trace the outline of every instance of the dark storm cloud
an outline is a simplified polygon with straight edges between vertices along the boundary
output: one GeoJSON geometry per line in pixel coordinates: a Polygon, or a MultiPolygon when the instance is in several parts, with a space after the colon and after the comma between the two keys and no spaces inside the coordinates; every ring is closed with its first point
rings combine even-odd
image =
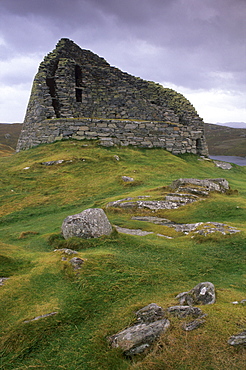
{"type": "MultiPolygon", "coordinates": [[[[136,44],[142,41],[146,41],[146,47],[151,46],[159,48],[159,52],[153,58],[158,66],[154,67],[153,78],[161,80],[170,80],[174,83],[196,88],[200,87],[207,88],[217,83],[223,83],[224,76],[217,72],[235,73],[235,81],[240,84],[243,79],[245,56],[245,2],[241,0],[140,0],[39,0],[6,0],[1,3],[2,23],[6,32],[2,30],[2,34],[5,40],[10,43],[12,50],[21,52],[40,51],[52,49],[55,43],[60,37],[77,35],[78,42],[83,47],[84,42],[94,44],[97,39],[103,44],[112,43],[112,55],[115,42],[125,42],[135,40],[136,44]],[[212,70],[218,74],[211,77],[207,72],[212,70]]],[[[146,67],[146,75],[150,74],[150,68],[146,67]]]]}
{"type": "MultiPolygon", "coordinates": [[[[110,63],[130,73],[146,79],[158,82],[165,82],[191,89],[219,89],[227,91],[242,91],[245,84],[245,67],[246,61],[245,40],[246,32],[245,28],[246,0],[60,0],[0,0],[0,60],[10,60],[19,55],[24,56],[36,55],[37,66],[45,54],[52,50],[59,39],[63,37],[67,37],[75,41],[80,47],[89,49],[103,57],[110,63]]],[[[24,81],[26,73],[22,76],[18,75],[18,79],[24,81]]],[[[12,74],[9,84],[17,80],[12,74]]],[[[4,78],[6,82],[11,73],[7,73],[4,78]]]]}

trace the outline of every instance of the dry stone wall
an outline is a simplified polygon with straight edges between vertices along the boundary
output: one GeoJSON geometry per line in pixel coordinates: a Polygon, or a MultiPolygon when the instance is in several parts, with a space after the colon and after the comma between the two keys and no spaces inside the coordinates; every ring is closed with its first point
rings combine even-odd
{"type": "Polygon", "coordinates": [[[90,51],[82,49],[70,40],[61,38],[53,52],[49,53],[41,64],[35,77],[23,127],[17,146],[17,151],[43,143],[51,142],[64,137],[100,139],[103,145],[134,145],[146,147],[160,147],[171,151],[175,154],[187,152],[204,155],[208,154],[204,133],[203,121],[188,100],[173,90],[164,88],[160,85],[137,78],[109,65],[106,61],[90,51]]]}
{"type": "Polygon", "coordinates": [[[201,137],[203,131],[194,126],[189,127],[178,124],[174,124],[152,121],[140,121],[101,119],[94,119],[84,118],[82,119],[56,119],[46,120],[36,124],[34,128],[23,129],[22,135],[19,140],[19,146],[22,148],[27,148],[38,145],[42,143],[47,143],[66,138],[71,138],[79,140],[88,139],[99,139],[102,146],[108,146],[119,145],[124,146],[130,145],[148,148],[164,148],[174,154],[192,153],[195,154],[207,154],[202,148],[206,145],[205,140],[201,137]]]}

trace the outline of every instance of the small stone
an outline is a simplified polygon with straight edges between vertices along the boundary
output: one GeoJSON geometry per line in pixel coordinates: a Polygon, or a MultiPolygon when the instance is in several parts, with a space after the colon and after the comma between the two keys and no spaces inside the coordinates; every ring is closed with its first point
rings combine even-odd
{"type": "Polygon", "coordinates": [[[84,262],[84,260],[78,257],[74,257],[69,261],[74,269],[74,270],[81,269],[82,265],[84,262]]]}
{"type": "Polygon", "coordinates": [[[4,285],[5,281],[9,279],[9,278],[4,277],[0,277],[0,286],[4,285]]]}
{"type": "Polygon", "coordinates": [[[199,327],[204,323],[205,323],[205,320],[197,319],[198,320],[194,320],[188,323],[184,323],[182,326],[183,330],[187,331],[191,331],[197,329],[199,327]]]}
{"type": "Polygon", "coordinates": [[[48,317],[52,316],[58,313],[56,312],[52,312],[50,313],[38,316],[30,320],[25,320],[24,323],[28,323],[34,321],[35,321],[48,317]]]}
{"type": "Polygon", "coordinates": [[[78,252],[70,249],[68,248],[63,248],[59,249],[55,249],[54,252],[62,252],[69,255],[76,254],[78,254],[78,252]]]}
{"type": "Polygon", "coordinates": [[[148,305],[136,312],[137,322],[146,323],[150,323],[158,320],[163,318],[164,317],[164,313],[163,308],[154,303],[152,303],[148,305]]]}
{"type": "Polygon", "coordinates": [[[234,335],[229,338],[228,343],[229,344],[233,346],[236,346],[241,345],[246,346],[246,330],[244,330],[244,331],[238,334],[234,335]]]}
{"type": "Polygon", "coordinates": [[[134,180],[134,178],[126,176],[122,176],[122,180],[125,182],[133,182],[134,180]]]}

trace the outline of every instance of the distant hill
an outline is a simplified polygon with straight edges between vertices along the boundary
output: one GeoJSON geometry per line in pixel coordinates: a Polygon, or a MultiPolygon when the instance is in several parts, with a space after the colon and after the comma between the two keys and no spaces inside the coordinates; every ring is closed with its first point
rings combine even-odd
{"type": "Polygon", "coordinates": [[[208,147],[210,155],[223,155],[238,156],[242,156],[242,157],[246,156],[246,128],[234,128],[220,125],[205,123],[205,134],[208,147]]]}
{"type": "MultiPolygon", "coordinates": [[[[209,153],[212,155],[225,155],[246,156],[246,128],[235,128],[214,124],[205,123],[205,130],[207,145],[208,143],[209,153]]],[[[11,148],[15,150],[18,138],[22,127],[22,123],[16,123],[10,124],[2,123],[0,126],[0,144],[8,147],[1,147],[1,150],[6,150],[10,153],[11,148]]]]}
{"type": "Polygon", "coordinates": [[[229,127],[234,128],[246,128],[246,122],[229,122],[223,123],[217,122],[216,125],[229,127]]]}
{"type": "Polygon", "coordinates": [[[21,131],[22,125],[21,123],[12,123],[14,124],[1,123],[0,126],[0,144],[7,146],[9,149],[7,150],[11,150],[11,147],[14,151],[16,148],[17,142],[21,131]]]}

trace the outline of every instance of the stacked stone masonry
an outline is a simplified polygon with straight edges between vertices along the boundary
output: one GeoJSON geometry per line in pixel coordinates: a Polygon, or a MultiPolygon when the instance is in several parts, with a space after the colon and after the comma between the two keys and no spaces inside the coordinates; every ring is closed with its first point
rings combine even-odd
{"type": "Polygon", "coordinates": [[[203,155],[208,155],[203,122],[187,99],[173,90],[165,88],[153,82],[149,82],[130,75],[110,66],[106,61],[90,51],[82,49],[70,40],[62,38],[58,43],[55,50],[47,55],[41,64],[35,77],[23,127],[17,146],[17,151],[44,143],[48,143],[62,138],[91,139],[99,139],[102,145],[108,146],[115,145],[132,145],[150,148],[157,147],[166,149],[175,154],[185,153],[185,152],[203,155]]]}

